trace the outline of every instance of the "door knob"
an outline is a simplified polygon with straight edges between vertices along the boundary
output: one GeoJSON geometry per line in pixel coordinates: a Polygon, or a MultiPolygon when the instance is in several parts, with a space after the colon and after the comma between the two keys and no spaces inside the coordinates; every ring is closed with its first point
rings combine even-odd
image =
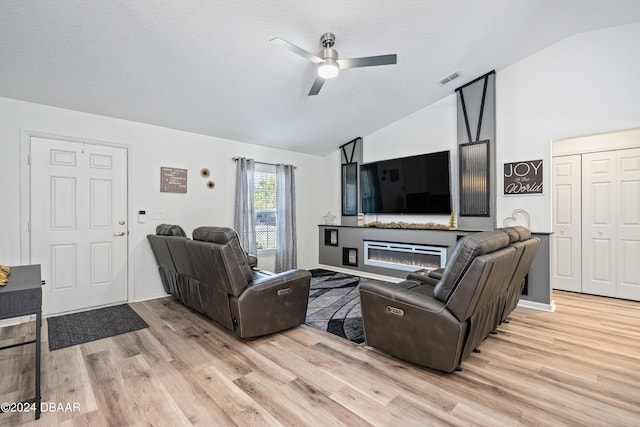
{"type": "Polygon", "coordinates": [[[116,236],[124,236],[125,234],[125,232],[123,231],[119,232],[117,232],[112,235],[116,236]]]}

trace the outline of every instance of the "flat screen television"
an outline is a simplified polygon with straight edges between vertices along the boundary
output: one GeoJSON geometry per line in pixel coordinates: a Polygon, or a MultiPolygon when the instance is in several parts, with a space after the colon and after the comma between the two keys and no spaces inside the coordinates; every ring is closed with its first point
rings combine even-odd
{"type": "Polygon", "coordinates": [[[401,158],[385,160],[360,165],[362,211],[366,214],[451,214],[450,165],[450,151],[437,152],[401,158]]]}

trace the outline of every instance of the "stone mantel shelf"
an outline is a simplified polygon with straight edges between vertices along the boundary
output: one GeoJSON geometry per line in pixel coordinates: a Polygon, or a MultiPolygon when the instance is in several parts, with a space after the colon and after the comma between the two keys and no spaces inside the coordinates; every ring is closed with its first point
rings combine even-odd
{"type": "MultiPolygon", "coordinates": [[[[481,230],[459,229],[458,228],[445,230],[443,229],[429,229],[427,228],[423,229],[401,228],[402,227],[394,228],[374,227],[351,225],[340,225],[318,224],[318,227],[341,228],[367,229],[386,230],[400,230],[421,231],[444,232],[456,232],[471,233],[480,232],[486,230],[481,230]]],[[[550,232],[538,232],[532,231],[532,234],[541,235],[550,235],[554,233],[550,232]]]]}
{"type": "Polygon", "coordinates": [[[414,228],[392,227],[382,227],[368,226],[346,225],[337,225],[319,224],[318,227],[334,227],[343,228],[366,229],[389,230],[399,230],[422,231],[428,231],[459,232],[476,232],[481,230],[473,230],[451,229],[442,229],[418,228],[414,228]]]}

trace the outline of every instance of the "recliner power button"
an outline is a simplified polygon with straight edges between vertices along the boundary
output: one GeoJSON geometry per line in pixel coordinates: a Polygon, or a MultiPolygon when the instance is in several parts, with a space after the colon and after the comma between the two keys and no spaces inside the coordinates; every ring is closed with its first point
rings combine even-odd
{"type": "Polygon", "coordinates": [[[400,316],[402,316],[404,315],[404,311],[401,309],[395,307],[389,306],[387,306],[387,311],[392,314],[400,316]]]}

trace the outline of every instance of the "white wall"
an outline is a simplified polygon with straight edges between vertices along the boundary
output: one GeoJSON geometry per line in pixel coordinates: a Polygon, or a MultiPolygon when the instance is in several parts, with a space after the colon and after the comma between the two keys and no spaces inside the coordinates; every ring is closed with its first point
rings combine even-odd
{"type": "MultiPolygon", "coordinates": [[[[456,95],[451,95],[446,98],[414,113],[363,138],[363,162],[368,162],[415,155],[426,153],[450,150],[451,160],[451,175],[452,200],[454,211],[457,211],[458,201],[457,155],[456,144],[456,95]]],[[[449,215],[367,215],[366,223],[377,219],[383,222],[399,221],[420,223],[431,222],[448,225],[449,215]]]]}
{"type": "MultiPolygon", "coordinates": [[[[531,217],[531,229],[537,232],[551,232],[551,196],[550,191],[551,141],[555,139],[640,127],[640,80],[635,76],[640,68],[640,57],[637,53],[637,43],[640,38],[640,23],[576,34],[505,69],[496,70],[497,170],[497,216],[498,226],[518,208],[527,210],[531,217]],[[502,196],[502,169],[504,162],[543,159],[544,194],[539,196],[502,196]]],[[[456,95],[448,97],[369,135],[364,136],[364,160],[369,161],[449,149],[454,159],[453,170],[457,172],[456,126],[456,95]]],[[[454,200],[457,205],[457,176],[453,176],[454,200]]],[[[386,220],[407,220],[401,217],[386,220]]]]}
{"type": "MultiPolygon", "coordinates": [[[[130,218],[130,242],[133,259],[135,299],[145,299],[164,295],[156,265],[145,235],[155,232],[155,226],[162,222],[180,224],[189,235],[196,226],[209,225],[233,226],[235,167],[232,157],[241,155],[265,162],[282,162],[296,165],[298,245],[298,263],[301,268],[316,266],[318,262],[317,226],[326,212],[326,197],[322,196],[326,158],[274,149],[138,123],[7,99],[0,97],[0,264],[18,265],[30,261],[22,258],[20,237],[25,225],[20,223],[20,191],[21,157],[22,131],[33,131],[62,136],[130,145],[132,155],[132,204],[129,208],[130,218]],[[188,194],[159,193],[159,175],[160,165],[188,169],[188,194]],[[136,220],[137,210],[164,210],[165,219],[138,224],[136,220]],[[200,169],[207,167],[217,185],[211,190],[206,187],[207,179],[200,177],[200,169]]],[[[273,269],[273,258],[260,258],[260,267],[273,269]]]]}
{"type": "MultiPolygon", "coordinates": [[[[324,190],[322,194],[322,216],[326,216],[328,212],[335,217],[334,224],[339,225],[341,221],[341,151],[337,150],[326,157],[324,165],[325,177],[323,184],[324,190]]],[[[325,220],[321,217],[318,224],[325,224],[325,220]]]]}
{"type": "Polygon", "coordinates": [[[363,162],[369,162],[393,158],[402,157],[446,150],[450,150],[456,143],[456,97],[452,95],[444,99],[416,112],[373,133],[365,136],[363,146],[363,162]]]}

